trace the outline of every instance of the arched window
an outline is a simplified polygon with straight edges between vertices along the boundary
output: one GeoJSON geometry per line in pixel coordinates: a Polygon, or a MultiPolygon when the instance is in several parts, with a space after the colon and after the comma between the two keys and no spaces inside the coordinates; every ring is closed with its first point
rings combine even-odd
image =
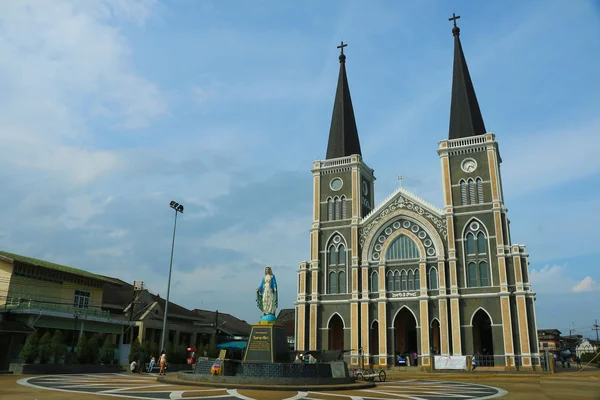
{"type": "Polygon", "coordinates": [[[340,202],[337,196],[334,199],[334,218],[335,220],[339,220],[340,218],[340,202]]]}
{"type": "Polygon", "coordinates": [[[408,290],[407,273],[405,270],[402,270],[401,275],[401,289],[402,291],[406,291],[408,290]]]}
{"type": "Polygon", "coordinates": [[[414,282],[414,272],[411,270],[409,270],[408,275],[408,290],[412,290],[411,291],[415,289],[414,282]]]}
{"type": "Polygon", "coordinates": [[[418,259],[420,255],[418,247],[414,241],[405,235],[401,235],[395,239],[389,247],[387,251],[385,256],[386,260],[395,260],[414,259],[418,259]]]}
{"type": "Polygon", "coordinates": [[[399,291],[401,290],[400,273],[397,269],[394,273],[394,289],[395,291],[399,291]]]}
{"type": "Polygon", "coordinates": [[[333,208],[333,202],[331,198],[328,198],[327,201],[327,205],[328,209],[327,218],[328,221],[332,221],[334,219],[333,208]]]}
{"type": "Polygon", "coordinates": [[[345,272],[341,271],[339,272],[338,273],[338,293],[346,294],[346,283],[345,272]]]}
{"type": "Polygon", "coordinates": [[[389,271],[386,276],[386,291],[393,291],[394,289],[394,277],[392,272],[390,271],[389,271]]]}
{"type": "Polygon", "coordinates": [[[474,237],[472,233],[468,233],[466,237],[466,245],[467,255],[471,255],[475,254],[475,244],[474,237]]]}
{"type": "Polygon", "coordinates": [[[346,198],[347,197],[343,196],[341,198],[341,217],[342,219],[346,219],[346,198]]]}
{"type": "Polygon", "coordinates": [[[483,193],[482,182],[481,178],[477,178],[476,181],[477,192],[478,198],[478,203],[480,203],[480,204],[484,202],[483,193]]]}
{"type": "Polygon", "coordinates": [[[480,286],[489,286],[489,271],[487,262],[483,261],[479,263],[479,270],[480,286]]]}
{"type": "Polygon", "coordinates": [[[337,281],[336,277],[336,273],[332,271],[333,272],[329,272],[328,278],[329,278],[328,284],[329,288],[328,287],[329,291],[330,294],[334,294],[337,293],[337,284],[336,286],[337,281]]]}
{"type": "Polygon", "coordinates": [[[329,265],[331,266],[333,265],[337,265],[337,252],[334,246],[330,246],[329,249],[329,265]]]}
{"type": "Polygon", "coordinates": [[[487,251],[486,238],[483,232],[479,232],[477,235],[477,242],[478,254],[485,254],[487,251]]]}
{"type": "Polygon", "coordinates": [[[421,270],[417,269],[415,271],[415,280],[414,278],[415,284],[415,290],[420,290],[421,285],[420,282],[420,271],[421,270]]]}
{"type": "Polygon", "coordinates": [[[338,251],[338,259],[337,261],[338,265],[345,265],[346,261],[346,256],[345,247],[344,245],[340,245],[338,251]]]}
{"type": "Polygon", "coordinates": [[[460,180],[459,184],[460,184],[461,197],[461,201],[462,205],[464,205],[468,204],[467,189],[467,185],[465,181],[464,180],[460,180]]]}
{"type": "Polygon", "coordinates": [[[469,195],[469,202],[470,204],[474,204],[476,203],[475,192],[475,184],[473,180],[473,179],[470,178],[468,181],[469,195]]]}
{"type": "Polygon", "coordinates": [[[378,279],[378,275],[377,271],[373,271],[373,272],[371,275],[371,292],[378,292],[379,290],[378,279]]]}
{"type": "Polygon", "coordinates": [[[429,289],[432,290],[436,290],[438,289],[438,285],[437,270],[434,266],[429,269],[429,289]]]}
{"type": "Polygon", "coordinates": [[[468,265],[467,274],[468,272],[468,286],[471,287],[477,287],[478,285],[477,272],[477,267],[475,263],[471,261],[468,265]]]}

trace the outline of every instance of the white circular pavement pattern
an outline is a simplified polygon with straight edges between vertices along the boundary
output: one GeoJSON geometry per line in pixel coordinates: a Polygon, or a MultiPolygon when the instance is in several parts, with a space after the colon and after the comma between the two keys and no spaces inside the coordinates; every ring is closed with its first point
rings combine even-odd
{"type": "MultiPolygon", "coordinates": [[[[82,393],[124,398],[145,399],[208,399],[212,398],[253,400],[253,398],[243,395],[236,389],[213,388],[183,389],[183,386],[158,382],[155,376],[128,374],[80,374],[76,375],[53,375],[25,378],[18,380],[19,384],[33,388],[76,393],[82,393]]],[[[419,379],[406,379],[378,383],[375,388],[349,391],[331,391],[321,392],[317,391],[297,392],[290,391],[287,400],[306,399],[319,399],[335,397],[341,400],[379,400],[402,399],[427,400],[458,399],[490,399],[500,397],[508,394],[505,390],[489,386],[462,382],[419,379]]]]}

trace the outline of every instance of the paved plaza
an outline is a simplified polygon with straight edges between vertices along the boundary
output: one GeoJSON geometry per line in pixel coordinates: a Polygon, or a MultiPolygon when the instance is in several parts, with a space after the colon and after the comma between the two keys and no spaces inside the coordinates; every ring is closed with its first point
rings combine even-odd
{"type": "Polygon", "coordinates": [[[490,399],[494,398],[513,399],[600,399],[600,373],[592,371],[591,373],[575,374],[562,374],[539,376],[476,375],[448,378],[441,374],[428,374],[415,379],[392,379],[388,382],[378,383],[375,388],[350,391],[308,391],[304,392],[288,391],[268,391],[175,385],[156,381],[156,376],[126,374],[95,374],[28,376],[0,376],[0,398],[7,400],[35,399],[39,400],[120,398],[141,399],[255,399],[259,400],[310,399],[345,400],[413,399],[419,400],[466,399],[490,399]]]}

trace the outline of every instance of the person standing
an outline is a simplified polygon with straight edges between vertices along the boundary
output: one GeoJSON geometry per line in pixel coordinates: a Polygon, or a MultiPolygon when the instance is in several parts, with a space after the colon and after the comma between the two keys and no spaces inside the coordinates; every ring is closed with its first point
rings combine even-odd
{"type": "Polygon", "coordinates": [[[167,359],[165,350],[164,349],[161,353],[160,359],[159,362],[160,366],[160,370],[159,375],[167,374],[165,372],[165,371],[167,359]]]}
{"type": "Polygon", "coordinates": [[[151,373],[153,370],[155,363],[155,358],[153,354],[151,357],[150,363],[148,369],[148,373],[151,373]]]}

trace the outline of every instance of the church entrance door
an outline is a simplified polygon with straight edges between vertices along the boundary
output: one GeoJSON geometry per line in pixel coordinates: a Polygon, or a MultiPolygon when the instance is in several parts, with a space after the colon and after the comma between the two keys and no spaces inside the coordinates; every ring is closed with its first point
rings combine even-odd
{"type": "Polygon", "coordinates": [[[407,308],[403,308],[397,314],[394,322],[395,336],[395,345],[396,353],[400,355],[409,355],[413,353],[418,353],[417,327],[417,322],[414,316],[407,308]]]}
{"type": "MultiPolygon", "coordinates": [[[[370,349],[369,348],[371,356],[376,356],[380,354],[379,347],[379,325],[377,321],[374,321],[371,326],[370,335],[370,345],[369,343],[370,349]]],[[[375,359],[373,363],[378,363],[375,359]]]]}
{"type": "Polygon", "coordinates": [[[440,324],[438,320],[436,319],[435,318],[431,325],[431,340],[432,354],[436,355],[441,353],[440,352],[440,324]]]}
{"type": "Polygon", "coordinates": [[[473,317],[472,325],[473,337],[473,343],[474,355],[493,355],[494,353],[492,336],[491,321],[488,314],[484,311],[480,309],[473,317]]]}
{"type": "Polygon", "coordinates": [[[344,350],[344,334],[343,321],[339,315],[336,314],[330,319],[328,328],[329,330],[329,350],[344,350]]]}

